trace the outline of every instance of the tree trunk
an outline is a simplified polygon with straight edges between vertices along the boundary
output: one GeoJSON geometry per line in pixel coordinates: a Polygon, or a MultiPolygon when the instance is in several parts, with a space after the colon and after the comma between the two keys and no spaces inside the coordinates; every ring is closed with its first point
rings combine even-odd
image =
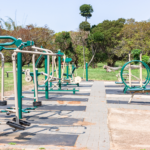
{"type": "Polygon", "coordinates": [[[78,68],[78,57],[76,53],[75,56],[75,62],[74,62],[77,68],[78,68]]]}
{"type": "Polygon", "coordinates": [[[87,17],[85,17],[85,22],[87,22],[87,17]]]}
{"type": "Polygon", "coordinates": [[[84,70],[85,68],[85,53],[84,44],[83,47],[83,52],[84,64],[84,70]]]}
{"type": "MultiPolygon", "coordinates": [[[[89,63],[88,62],[88,67],[94,59],[96,52],[96,48],[94,52],[93,46],[92,45],[92,53],[93,55],[89,63]]],[[[94,67],[94,62],[93,65],[94,67]]]]}

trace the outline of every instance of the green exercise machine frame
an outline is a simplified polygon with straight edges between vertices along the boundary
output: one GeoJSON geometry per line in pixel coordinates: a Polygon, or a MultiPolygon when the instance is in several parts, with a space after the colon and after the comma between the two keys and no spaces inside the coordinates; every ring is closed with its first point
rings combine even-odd
{"type": "MultiPolygon", "coordinates": [[[[60,88],[56,89],[53,89],[52,86],[52,82],[50,82],[50,90],[49,87],[48,82],[44,83],[46,84],[41,86],[38,85],[38,87],[45,87],[45,90],[42,90],[38,89],[38,91],[44,91],[45,93],[45,98],[48,99],[49,99],[49,92],[73,92],[74,95],[77,91],[78,92],[80,91],[75,89],[76,88],[71,89],[67,89],[67,90],[62,89],[62,85],[63,85],[61,82],[61,57],[65,54],[63,53],[59,50],[58,51],[57,55],[58,53],[58,87],[60,88]]],[[[45,54],[45,73],[47,73],[47,66],[48,68],[47,63],[47,57],[45,54]]],[[[45,81],[47,79],[46,75],[45,77],[45,81]]],[[[38,70],[37,73],[37,77],[40,73],[38,75],[38,70]]],[[[34,89],[31,91],[35,91],[34,89]]]]}
{"type": "Polygon", "coordinates": [[[149,82],[150,78],[149,77],[149,67],[145,62],[138,60],[133,60],[131,61],[130,61],[124,64],[124,66],[122,67],[120,75],[123,83],[124,83],[125,86],[123,92],[126,93],[128,89],[134,89],[139,88],[144,90],[149,82]],[[125,81],[126,81],[123,76],[124,68],[129,64],[137,62],[135,63],[141,63],[146,69],[147,72],[147,76],[145,81],[143,85],[141,86],[132,86],[128,85],[125,81]]]}

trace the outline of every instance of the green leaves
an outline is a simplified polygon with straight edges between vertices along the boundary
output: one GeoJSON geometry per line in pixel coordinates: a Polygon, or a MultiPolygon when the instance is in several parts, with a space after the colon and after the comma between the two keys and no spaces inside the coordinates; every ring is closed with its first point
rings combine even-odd
{"type": "Polygon", "coordinates": [[[104,34],[100,32],[97,32],[93,34],[94,40],[95,42],[99,42],[103,40],[104,40],[104,34]]]}
{"type": "Polygon", "coordinates": [[[93,13],[93,9],[91,5],[86,4],[82,4],[84,5],[80,6],[80,12],[81,16],[86,17],[86,22],[87,20],[87,18],[89,18],[93,15],[90,13],[93,13]]]}
{"type": "Polygon", "coordinates": [[[146,63],[147,64],[149,64],[150,63],[149,59],[150,60],[149,56],[145,55],[142,56],[142,61],[146,63]]]}
{"type": "Polygon", "coordinates": [[[71,51],[72,53],[72,44],[70,34],[69,32],[64,32],[64,31],[56,35],[55,42],[55,44],[58,46],[56,47],[60,49],[64,52],[66,52],[64,53],[69,55],[71,51]]]}
{"type": "Polygon", "coordinates": [[[79,28],[82,30],[86,31],[90,31],[90,23],[89,23],[85,21],[85,22],[80,23],[79,28]]]}

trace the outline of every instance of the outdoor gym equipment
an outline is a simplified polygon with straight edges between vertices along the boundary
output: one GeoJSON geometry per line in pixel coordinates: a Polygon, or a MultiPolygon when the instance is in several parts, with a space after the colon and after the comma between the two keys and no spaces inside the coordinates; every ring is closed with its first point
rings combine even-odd
{"type": "Polygon", "coordinates": [[[73,62],[72,64],[72,70],[70,64],[69,64],[72,60],[72,59],[67,57],[67,59],[65,56],[64,54],[63,64],[62,73],[64,77],[63,78],[62,82],[65,82],[61,84],[66,86],[67,85],[75,85],[79,86],[79,84],[81,81],[82,80],[81,77],[77,76],[75,77],[74,73],[76,69],[76,67],[75,67],[73,62]],[[64,73],[65,68],[66,66],[66,73],[64,73]],[[71,73],[69,75],[69,71],[70,69],[71,73]]]}
{"type": "MultiPolygon", "coordinates": [[[[15,69],[16,65],[16,60],[14,56],[14,54],[16,55],[15,51],[12,56],[13,65],[14,77],[14,85],[15,101],[15,111],[14,111],[16,114],[16,121],[14,122],[9,121],[5,124],[7,124],[12,127],[14,128],[14,130],[20,129],[18,130],[24,130],[26,125],[30,125],[31,124],[25,121],[20,120],[19,115],[19,111],[18,102],[19,104],[18,98],[18,94],[17,83],[16,68],[15,69]],[[21,121],[21,125],[20,123],[21,121]]],[[[0,51],[5,50],[3,49],[8,50],[14,50],[17,48],[8,48],[4,46],[7,46],[16,45],[17,47],[21,49],[28,46],[32,46],[33,44],[33,42],[32,41],[22,42],[22,40],[21,39],[17,39],[13,37],[9,36],[0,36],[0,39],[9,39],[13,40],[13,42],[1,43],[0,44],[0,51]]],[[[4,100],[5,96],[4,98],[4,58],[1,52],[1,57],[3,61],[2,62],[2,85],[1,89],[2,95],[2,99],[1,104],[4,105],[7,103],[4,100]]],[[[19,80],[17,81],[21,83],[21,81],[19,80]]],[[[21,61],[22,63],[22,60],[21,61]]]]}
{"type": "MultiPolygon", "coordinates": [[[[149,74],[150,76],[149,72],[150,74],[149,66],[144,62],[140,60],[134,60],[130,61],[125,64],[124,65],[121,70],[121,75],[120,73],[122,81],[123,82],[125,86],[123,91],[124,91],[125,94],[128,90],[131,94],[132,93],[131,97],[128,102],[129,104],[133,98],[135,93],[141,93],[150,92],[150,89],[147,89],[146,87],[149,82],[150,79],[149,74]],[[123,75],[124,68],[128,65],[131,65],[131,63],[140,63],[140,84],[132,84],[131,79],[131,75],[129,77],[129,82],[128,85],[124,78],[123,75]],[[146,68],[147,76],[145,81],[143,83],[142,76],[142,65],[146,68]]],[[[129,69],[129,74],[131,74],[131,69],[130,71],[129,69]]]]}
{"type": "MultiPolygon", "coordinates": [[[[129,78],[129,83],[131,86],[131,77],[132,77],[138,80],[139,82],[140,80],[141,79],[135,76],[136,75],[131,74],[131,64],[128,64],[128,68],[129,68],[128,72],[126,71],[125,70],[123,74],[124,80],[128,80],[129,78]]],[[[116,82],[114,83],[118,84],[123,84],[123,82],[121,82],[122,78],[121,80],[120,72],[116,75],[118,79],[119,80],[116,82]],[[118,81],[119,81],[119,82],[118,83],[118,81]]],[[[129,61],[131,61],[131,52],[129,52],[129,61]]],[[[140,61],[142,61],[142,51],[140,54],[140,61]]],[[[140,67],[139,67],[141,71],[142,67],[141,62],[140,64],[140,67]]],[[[127,67],[127,66],[126,65],[126,67],[127,67]]]]}
{"type": "MultiPolygon", "coordinates": [[[[22,119],[22,82],[22,53],[26,53],[33,54],[32,59],[33,63],[34,79],[35,80],[34,84],[35,90],[35,94],[36,102],[38,102],[37,80],[36,76],[35,63],[35,54],[39,54],[46,55],[48,56],[48,63],[49,61],[49,56],[55,56],[58,54],[50,53],[46,50],[46,53],[36,51],[39,50],[44,51],[45,49],[39,48],[31,45],[35,44],[34,43],[33,41],[22,42],[22,40],[21,39],[17,39],[13,37],[9,36],[0,36],[0,39],[9,39],[13,40],[13,42],[1,43],[0,44],[0,50],[2,51],[3,49],[8,50],[14,50],[14,52],[12,55],[13,69],[14,85],[15,103],[15,108],[11,108],[10,111],[16,113],[16,118],[15,122],[11,122],[9,121],[5,124],[7,124],[12,127],[16,129],[15,130],[19,129],[20,130],[24,130],[25,128],[20,125],[24,124],[22,125],[28,125],[28,123],[24,121],[19,120],[22,119]],[[33,46],[31,47],[36,50],[34,51],[29,51],[21,50],[24,48],[28,46],[33,46]],[[17,48],[7,48],[3,46],[8,46],[16,44],[17,48]],[[16,56],[18,56],[17,59],[17,63],[18,69],[16,73],[16,70],[16,56]],[[18,81],[17,78],[17,72],[18,74],[18,81]],[[21,89],[21,90],[19,89],[20,87],[21,89]]],[[[45,74],[46,77],[47,75],[47,79],[44,81],[46,82],[48,81],[50,77],[49,74],[49,68],[48,70],[48,74],[45,74]]],[[[2,64],[2,74],[4,80],[4,72],[3,68],[4,66],[2,64]]],[[[4,88],[3,86],[2,88],[4,88]]]]}
{"type": "MultiPolygon", "coordinates": [[[[56,67],[56,63],[55,61],[56,57],[52,57],[52,78],[49,80],[50,84],[50,90],[48,87],[48,82],[44,84],[46,85],[38,85],[38,87],[43,87],[46,89],[38,89],[38,91],[44,91],[45,93],[45,98],[47,99],[49,98],[49,94],[47,93],[52,92],[73,92],[74,95],[76,91],[77,93],[79,90],[74,89],[76,88],[70,89],[62,89],[62,84],[61,79],[62,81],[61,65],[61,57],[65,54],[63,53],[59,50],[58,51],[57,55],[58,57],[58,70],[56,67]],[[56,89],[53,85],[52,82],[55,82],[53,81],[58,81],[58,86],[56,86],[56,89]],[[57,77],[54,77],[54,67],[55,65],[55,69],[56,71],[57,77]]],[[[47,68],[49,68],[49,64],[48,66],[46,62],[47,58],[45,55],[45,72],[47,72],[47,68]]],[[[31,90],[34,91],[36,90],[31,90]]]]}

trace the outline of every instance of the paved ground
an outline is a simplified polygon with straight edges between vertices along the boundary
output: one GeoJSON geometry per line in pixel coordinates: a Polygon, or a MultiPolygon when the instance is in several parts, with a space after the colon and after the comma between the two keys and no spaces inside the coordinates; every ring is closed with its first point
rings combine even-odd
{"type": "MultiPolygon", "coordinates": [[[[26,130],[13,132],[9,126],[5,125],[0,125],[0,149],[36,149],[43,148],[47,149],[76,150],[109,150],[110,143],[109,138],[107,123],[107,118],[108,110],[106,104],[106,98],[105,91],[104,82],[94,81],[96,82],[82,82],[79,88],[80,92],[74,95],[70,92],[60,93],[50,93],[48,100],[44,98],[44,93],[39,92],[39,98],[42,102],[43,106],[38,108],[30,113],[26,114],[23,114],[23,119],[31,122],[31,126],[26,128],[26,130]],[[11,142],[16,143],[16,145],[10,145],[11,142]]],[[[0,113],[0,122],[5,122],[12,119],[14,115],[7,116],[5,113],[0,113]]],[[[23,98],[23,108],[27,107],[32,106],[33,100],[29,98],[23,98]]],[[[14,101],[12,97],[8,102],[8,106],[0,107],[0,111],[1,110],[10,106],[14,106],[14,101]]],[[[33,97],[33,92],[29,91],[25,91],[23,95],[29,96],[33,97]]],[[[72,88],[76,86],[70,86],[72,88]]]]}
{"type": "MultiPolygon", "coordinates": [[[[11,128],[5,124],[0,126],[0,149],[13,149],[11,150],[23,149],[27,150],[32,149],[39,149],[72,150],[150,150],[150,132],[149,128],[150,124],[149,117],[150,119],[150,103],[149,94],[141,94],[135,95],[132,102],[128,105],[128,101],[130,97],[130,93],[124,94],[122,85],[117,85],[113,82],[103,82],[97,81],[87,82],[83,81],[78,89],[81,91],[74,95],[70,92],[60,93],[49,93],[49,98],[47,101],[43,92],[39,92],[39,100],[41,100],[43,105],[27,114],[23,114],[23,119],[31,122],[31,126],[26,128],[26,130],[13,132],[11,128]],[[16,143],[16,145],[11,145],[10,142],[16,143]]],[[[15,116],[12,114],[8,116],[4,113],[0,113],[0,122],[5,122],[10,120],[15,116]]],[[[30,98],[23,98],[23,108],[32,106],[33,100],[30,98]]],[[[14,106],[14,99],[10,98],[8,101],[8,106],[0,107],[1,110],[10,106],[14,106]]],[[[33,92],[29,91],[23,91],[23,95],[33,97],[33,92]]],[[[70,86],[70,88],[74,88],[76,86],[70,86]]]]}

